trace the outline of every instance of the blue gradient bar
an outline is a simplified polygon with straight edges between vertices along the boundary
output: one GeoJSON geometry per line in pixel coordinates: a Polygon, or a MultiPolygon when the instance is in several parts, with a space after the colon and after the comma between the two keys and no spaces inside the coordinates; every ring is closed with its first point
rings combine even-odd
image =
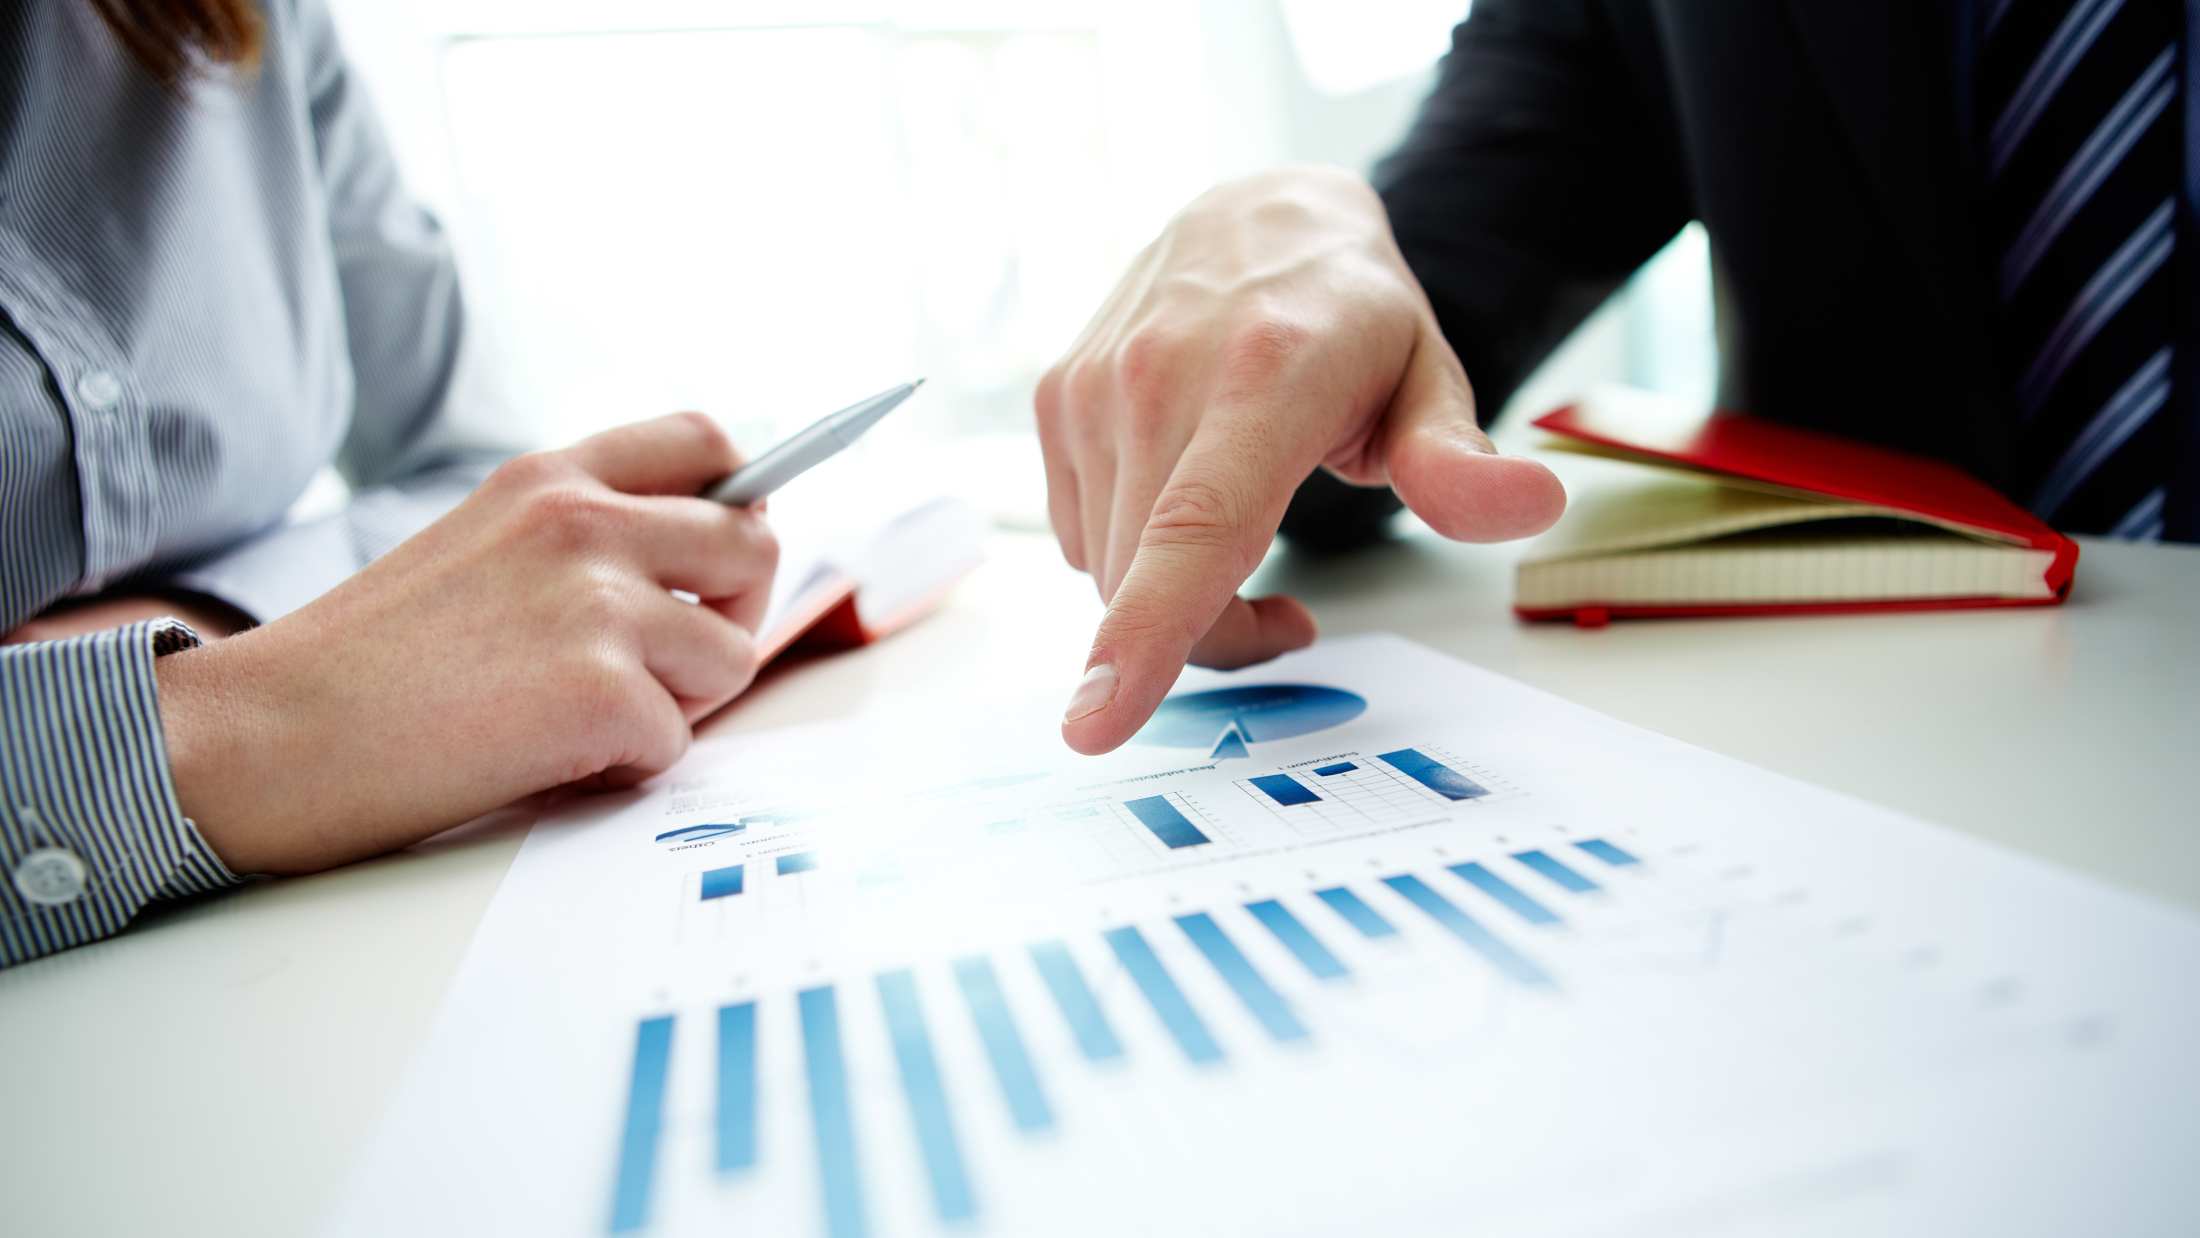
{"type": "Polygon", "coordinates": [[[1449,800],[1458,801],[1474,799],[1487,794],[1487,790],[1449,767],[1438,762],[1416,749],[1408,748],[1379,754],[1379,758],[1430,790],[1449,800]]]}
{"type": "Polygon", "coordinates": [[[971,1219],[976,1210],[965,1165],[950,1115],[942,1077],[925,1022],[920,999],[912,973],[905,969],[879,974],[876,981],[915,1132],[927,1169],[937,1212],[943,1221],[953,1222],[971,1219]]]}
{"type": "Polygon", "coordinates": [[[811,871],[817,867],[817,859],[816,852],[791,853],[779,856],[776,862],[776,870],[779,875],[788,875],[811,871]]]}
{"type": "Polygon", "coordinates": [[[1153,796],[1125,802],[1125,807],[1168,847],[1173,849],[1206,844],[1211,840],[1163,796],[1153,796]]]}
{"type": "Polygon", "coordinates": [[[1344,887],[1334,887],[1315,891],[1316,896],[1335,911],[1363,936],[1372,939],[1395,937],[1398,933],[1397,928],[1352,891],[1344,887]]]}
{"type": "Polygon", "coordinates": [[[1544,925],[1560,923],[1561,917],[1478,862],[1449,865],[1450,871],[1497,901],[1531,924],[1544,925]]]}
{"type": "Polygon", "coordinates": [[[709,870],[702,874],[700,899],[706,901],[742,894],[744,884],[744,870],[742,865],[735,865],[709,870]]]}
{"type": "Polygon", "coordinates": [[[1515,860],[1574,894],[1592,892],[1600,888],[1596,882],[1540,849],[1531,849],[1514,853],[1515,860]]]}
{"type": "Polygon", "coordinates": [[[1612,867],[1625,867],[1638,865],[1642,862],[1637,856],[1604,839],[1587,839],[1574,844],[1578,849],[1612,867]]]}
{"type": "Polygon", "coordinates": [[[1281,773],[1253,777],[1249,781],[1256,787],[1278,804],[1287,807],[1319,801],[1320,797],[1290,776],[1281,773]]]}
{"type": "Polygon", "coordinates": [[[1327,777],[1353,771],[1359,767],[1355,764],[1350,762],[1339,762],[1316,768],[1313,772],[1318,776],[1327,777]]]}
{"type": "Polygon", "coordinates": [[[1349,970],[1290,910],[1274,899],[1246,903],[1246,909],[1270,931],[1315,977],[1325,980],[1341,979],[1349,975],[1349,970]]]}
{"type": "Polygon", "coordinates": [[[1008,1104],[1014,1125],[1022,1132],[1029,1133],[1050,1129],[1056,1121],[1039,1083],[1027,1050],[990,961],[982,956],[968,956],[954,961],[953,971],[978,1030],[994,1074],[1008,1104]]]}
{"type": "Polygon", "coordinates": [[[1383,879],[1384,883],[1426,913],[1449,933],[1485,958],[1511,979],[1526,985],[1547,986],[1552,983],[1550,976],[1539,966],[1490,933],[1462,910],[1413,875],[1399,875],[1383,879]]]}
{"type": "Polygon", "coordinates": [[[1058,940],[1032,944],[1028,951],[1069,1026],[1081,1052],[1087,1059],[1095,1062],[1119,1060],[1124,1056],[1124,1049],[1066,945],[1058,940]]]}
{"type": "Polygon", "coordinates": [[[1220,1047],[1137,928],[1126,926],[1106,931],[1105,939],[1188,1059],[1197,1064],[1217,1063],[1225,1057],[1220,1047]]]}
{"type": "Polygon", "coordinates": [[[835,1238],[856,1238],[868,1232],[841,1039],[835,990],[828,986],[801,990],[797,997],[804,1043],[805,1068],[828,1234],[835,1238]]]}
{"type": "Polygon", "coordinates": [[[659,1137],[662,1127],[673,1022],[671,1015],[644,1019],[637,1028],[625,1119],[621,1135],[610,1230],[614,1233],[632,1232],[648,1226],[659,1137]]]}
{"type": "Polygon", "coordinates": [[[1207,913],[1194,913],[1175,917],[1175,921],[1274,1040],[1287,1042],[1307,1039],[1310,1034],[1281,994],[1274,989],[1207,913]]]}
{"type": "Polygon", "coordinates": [[[719,1008],[716,1146],[716,1170],[722,1174],[752,1168],[757,1160],[756,1126],[758,1105],[755,1008],[753,1002],[743,1002],[719,1008]]]}

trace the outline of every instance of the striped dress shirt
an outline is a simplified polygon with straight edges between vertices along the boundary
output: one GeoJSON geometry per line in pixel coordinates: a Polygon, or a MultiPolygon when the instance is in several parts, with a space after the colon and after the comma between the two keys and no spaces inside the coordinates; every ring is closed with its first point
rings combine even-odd
{"type": "MultiPolygon", "coordinates": [[[[163,89],[129,57],[86,0],[16,0],[0,8],[0,632],[10,631],[62,599],[110,590],[186,589],[216,597],[265,622],[311,600],[460,499],[503,452],[454,432],[452,410],[462,401],[461,310],[454,264],[442,231],[405,193],[321,0],[265,0],[266,45],[256,70],[214,73],[178,90],[163,89]],[[354,488],[344,511],[300,524],[285,517],[314,474],[334,463],[354,488]]],[[[152,662],[197,640],[180,624],[160,621],[74,639],[0,649],[0,966],[113,933],[153,899],[201,893],[236,881],[177,807],[164,752],[152,662]]]]}

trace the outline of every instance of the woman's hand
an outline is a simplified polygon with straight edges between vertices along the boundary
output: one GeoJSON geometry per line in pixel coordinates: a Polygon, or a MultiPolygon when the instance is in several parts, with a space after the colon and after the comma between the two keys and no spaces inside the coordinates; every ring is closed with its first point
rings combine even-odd
{"type": "Polygon", "coordinates": [[[706,485],[734,471],[740,458],[717,426],[699,414],[679,414],[603,433],[562,451],[525,455],[506,464],[451,513],[309,606],[268,626],[157,662],[163,722],[178,801],[222,859],[237,872],[303,873],[402,846],[538,790],[581,781],[626,785],[667,768],[687,749],[692,723],[741,693],[758,669],[754,634],[766,604],[778,549],[760,514],[693,497],[706,485]],[[700,596],[700,606],[673,596],[675,588],[700,596]]]}

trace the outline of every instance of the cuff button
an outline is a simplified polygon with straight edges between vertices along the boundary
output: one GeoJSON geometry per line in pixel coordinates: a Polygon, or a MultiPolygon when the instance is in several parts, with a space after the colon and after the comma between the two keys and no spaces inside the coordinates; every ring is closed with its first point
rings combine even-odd
{"type": "Polygon", "coordinates": [[[31,904],[50,907],[64,906],[77,900],[86,888],[88,872],[84,862],[73,852],[61,848],[49,847],[35,850],[24,856],[16,866],[12,875],[14,887],[31,904]]]}

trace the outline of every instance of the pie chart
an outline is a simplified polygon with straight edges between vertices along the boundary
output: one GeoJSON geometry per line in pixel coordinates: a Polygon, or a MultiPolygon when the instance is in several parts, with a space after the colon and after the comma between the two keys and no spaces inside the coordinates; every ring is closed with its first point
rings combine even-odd
{"type": "Polygon", "coordinates": [[[1246,745],[1307,735],[1345,723],[1365,712],[1368,702],[1356,693],[1322,685],[1285,683],[1223,688],[1174,694],[1167,698],[1134,739],[1143,745],[1204,750],[1217,759],[1249,756],[1246,745]]]}

